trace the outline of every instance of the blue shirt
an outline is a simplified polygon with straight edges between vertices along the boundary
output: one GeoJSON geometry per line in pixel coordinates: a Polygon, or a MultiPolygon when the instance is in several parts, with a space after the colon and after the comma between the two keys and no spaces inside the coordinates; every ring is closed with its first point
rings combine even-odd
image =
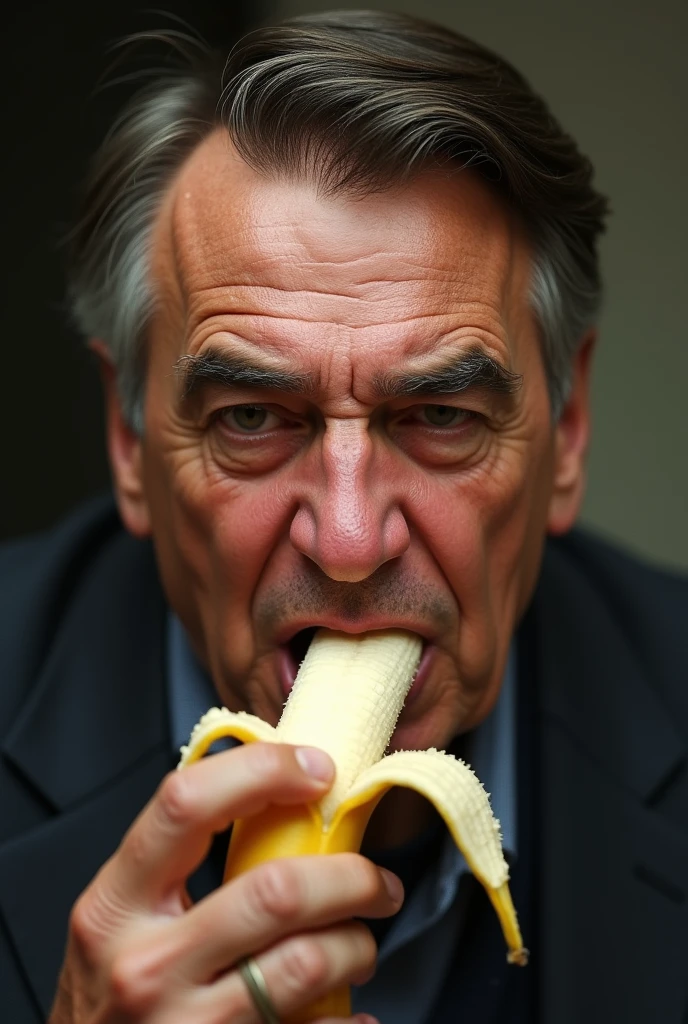
{"type": "MultiPolygon", "coordinates": [[[[460,904],[459,880],[468,870],[465,860],[447,832],[436,869],[426,873],[416,886],[389,929],[380,945],[376,975],[369,983],[352,990],[352,1013],[364,1011],[376,1015],[382,1024],[428,1024],[428,1016],[442,985],[465,919],[464,909],[460,904]]],[[[505,853],[515,859],[517,845],[516,822],[516,694],[515,659],[512,647],[499,697],[492,713],[471,735],[471,765],[489,793],[493,810],[500,822],[505,853]]],[[[170,613],[168,631],[168,677],[171,735],[176,748],[186,743],[193,727],[204,712],[219,702],[211,679],[197,660],[179,620],[170,613]]]]}

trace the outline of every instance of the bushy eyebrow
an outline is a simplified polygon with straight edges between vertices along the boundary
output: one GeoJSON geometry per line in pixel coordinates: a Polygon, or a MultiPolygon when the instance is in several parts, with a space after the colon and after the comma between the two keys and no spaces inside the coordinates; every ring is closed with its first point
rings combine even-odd
{"type": "Polygon", "coordinates": [[[458,394],[469,389],[484,390],[503,395],[512,395],[521,388],[522,376],[506,369],[495,359],[479,349],[471,349],[449,359],[433,368],[414,373],[407,373],[390,371],[374,378],[375,391],[383,398],[397,398],[415,395],[443,395],[458,394]]]}
{"type": "MultiPolygon", "coordinates": [[[[391,371],[376,375],[373,381],[374,392],[382,399],[406,397],[417,394],[425,396],[458,394],[469,389],[487,390],[502,395],[510,395],[519,390],[522,384],[522,376],[508,370],[492,357],[478,349],[470,349],[436,366],[419,372],[409,373],[391,371]]],[[[219,386],[224,388],[275,391],[311,395],[315,393],[316,387],[312,374],[294,372],[231,354],[221,349],[211,347],[199,356],[184,355],[174,365],[175,370],[182,378],[181,400],[189,401],[199,394],[205,386],[219,386]]]]}
{"type": "Polygon", "coordinates": [[[190,400],[207,385],[215,385],[232,389],[266,390],[310,394],[315,390],[312,376],[276,368],[258,361],[250,361],[215,348],[210,348],[200,356],[185,355],[175,363],[175,371],[182,376],[182,400],[190,400]]]}

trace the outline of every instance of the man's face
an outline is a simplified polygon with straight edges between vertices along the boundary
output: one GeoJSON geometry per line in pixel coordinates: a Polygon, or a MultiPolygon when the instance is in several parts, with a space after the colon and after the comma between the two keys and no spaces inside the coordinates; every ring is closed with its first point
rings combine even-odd
{"type": "Polygon", "coordinates": [[[136,503],[119,494],[125,521],[139,535],[152,531],[166,593],[228,707],[249,709],[276,724],[308,635],[302,631],[319,624],[353,633],[392,626],[414,630],[426,641],[421,669],[395,735],[394,747],[445,746],[453,736],[484,718],[496,700],[512,635],[534,586],[552,503],[558,456],[538,338],[528,302],[530,253],[518,221],[472,173],[424,174],[408,186],[363,198],[319,198],[311,185],[265,178],[250,170],[219,131],[201,144],[176,178],[159,217],[154,237],[153,282],[159,305],[150,336],[144,440],[130,441],[131,461],[142,492],[136,503]],[[522,376],[521,386],[509,392],[492,364],[522,376]],[[470,365],[494,370],[488,381],[476,379],[470,365]]]}

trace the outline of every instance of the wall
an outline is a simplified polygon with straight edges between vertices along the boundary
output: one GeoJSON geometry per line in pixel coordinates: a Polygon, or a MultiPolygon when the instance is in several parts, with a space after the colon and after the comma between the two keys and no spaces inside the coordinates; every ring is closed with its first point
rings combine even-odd
{"type": "MultiPolygon", "coordinates": [[[[688,230],[686,111],[688,107],[688,61],[684,58],[688,31],[688,5],[683,1],[576,0],[575,4],[540,0],[472,0],[460,4],[437,0],[399,0],[392,4],[368,3],[379,9],[396,9],[441,21],[490,46],[509,58],[547,99],[558,118],[572,132],[597,167],[597,185],[611,197],[614,214],[602,251],[607,297],[602,321],[594,390],[594,436],[584,520],[635,549],[666,564],[688,568],[688,368],[686,247],[688,230]]],[[[275,5],[282,16],[315,10],[367,6],[364,2],[280,0],[275,5]]]]}

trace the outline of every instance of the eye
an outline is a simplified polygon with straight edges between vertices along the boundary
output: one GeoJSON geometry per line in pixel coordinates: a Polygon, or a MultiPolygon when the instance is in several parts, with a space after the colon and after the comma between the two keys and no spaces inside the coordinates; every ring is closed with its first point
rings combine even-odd
{"type": "Polygon", "coordinates": [[[220,416],[225,425],[242,433],[252,433],[274,428],[279,422],[279,417],[261,405],[238,405],[221,410],[220,416]]]}
{"type": "Polygon", "coordinates": [[[421,420],[428,425],[439,428],[457,426],[469,419],[473,414],[466,410],[447,405],[435,404],[429,404],[422,407],[420,411],[421,420]]]}

